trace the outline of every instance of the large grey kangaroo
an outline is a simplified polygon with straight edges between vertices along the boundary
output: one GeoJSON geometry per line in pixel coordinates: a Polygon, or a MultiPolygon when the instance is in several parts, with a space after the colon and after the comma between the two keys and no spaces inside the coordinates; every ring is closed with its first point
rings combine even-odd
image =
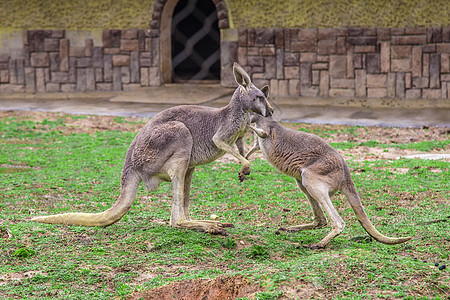
{"type": "Polygon", "coordinates": [[[121,180],[121,190],[119,198],[111,208],[101,213],[69,213],[57,215],[33,217],[32,221],[48,223],[93,226],[106,226],[114,223],[121,219],[130,208],[136,195],[139,184],[143,180],[148,190],[155,190],[162,181],[171,181],[173,186],[173,198],[170,221],[171,226],[198,230],[210,233],[227,235],[226,227],[232,227],[232,224],[206,220],[191,220],[189,210],[191,179],[196,166],[210,163],[226,153],[230,153],[241,162],[242,168],[239,174],[241,181],[250,173],[250,163],[234,147],[236,140],[244,135],[248,127],[249,112],[264,116],[269,116],[273,113],[273,109],[267,99],[268,91],[268,85],[260,90],[252,83],[250,77],[236,62],[233,67],[234,76],[238,86],[233,95],[229,104],[222,108],[213,108],[191,105],[183,105],[167,109],[159,113],[148,122],[137,135],[129,147],[124,163],[121,180]]]}
{"type": "Polygon", "coordinates": [[[328,215],[331,220],[332,231],[319,242],[307,247],[311,248],[323,248],[335,237],[343,231],[345,224],[331,202],[330,197],[340,189],[347,198],[359,221],[368,234],[379,242],[386,244],[396,244],[408,241],[412,237],[390,238],[380,233],[372,224],[365,212],[350,175],[349,169],[345,161],[340,154],[321,138],[315,135],[286,128],[271,117],[262,117],[252,114],[250,122],[256,125],[250,127],[255,133],[255,144],[246,156],[247,160],[252,153],[260,148],[266,160],[281,172],[294,178],[298,186],[306,195],[312,209],[314,219],[312,223],[283,228],[278,230],[292,232],[320,228],[326,225],[327,221],[324,212],[328,215]]]}

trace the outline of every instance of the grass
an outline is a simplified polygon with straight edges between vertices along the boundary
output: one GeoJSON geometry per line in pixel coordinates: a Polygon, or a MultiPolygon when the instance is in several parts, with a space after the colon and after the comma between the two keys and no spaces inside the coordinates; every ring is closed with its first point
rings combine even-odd
{"type": "MultiPolygon", "coordinates": [[[[194,218],[207,219],[212,213],[235,225],[228,237],[214,236],[198,232],[171,228],[168,224],[171,201],[171,184],[162,184],[157,191],[150,192],[141,187],[133,207],[121,221],[106,228],[54,225],[27,222],[31,216],[78,211],[96,212],[109,208],[118,196],[120,173],[126,151],[135,134],[127,131],[98,131],[90,133],[70,133],[65,130],[65,118],[82,119],[78,116],[66,116],[62,119],[37,121],[12,118],[0,118],[0,239],[0,297],[8,299],[18,298],[37,299],[100,299],[123,298],[134,292],[161,286],[176,281],[223,276],[245,275],[261,287],[255,299],[293,298],[293,290],[311,290],[312,298],[359,299],[401,298],[406,299],[449,299],[450,293],[449,268],[440,271],[433,263],[449,264],[450,247],[449,162],[407,159],[393,160],[347,160],[368,215],[376,227],[387,236],[415,236],[409,243],[392,246],[384,245],[361,237],[366,235],[343,196],[339,194],[333,198],[336,207],[347,224],[345,230],[324,250],[310,250],[301,246],[319,241],[331,228],[297,233],[275,233],[277,228],[310,221],[311,215],[305,196],[297,189],[292,179],[277,172],[265,160],[255,159],[252,163],[252,173],[243,184],[236,178],[241,165],[234,163],[214,163],[198,167],[193,178],[191,212],[194,218]]],[[[447,147],[448,140],[390,144],[374,141],[369,146],[427,150],[447,147]]],[[[307,127],[309,131],[325,137],[336,133],[335,129],[307,127]]],[[[349,151],[362,143],[335,143],[337,148],[349,151]]],[[[351,133],[362,129],[348,126],[344,131],[351,133]]],[[[113,122],[124,123],[126,119],[118,118],[113,122]]]]}

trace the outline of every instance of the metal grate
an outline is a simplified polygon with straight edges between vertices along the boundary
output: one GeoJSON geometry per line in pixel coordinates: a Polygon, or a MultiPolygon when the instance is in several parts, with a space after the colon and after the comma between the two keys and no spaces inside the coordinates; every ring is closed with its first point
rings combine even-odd
{"type": "Polygon", "coordinates": [[[192,81],[215,80],[220,80],[220,34],[218,26],[218,20],[216,7],[211,0],[180,0],[177,4],[174,11],[172,21],[172,57],[173,81],[177,82],[192,81]]]}

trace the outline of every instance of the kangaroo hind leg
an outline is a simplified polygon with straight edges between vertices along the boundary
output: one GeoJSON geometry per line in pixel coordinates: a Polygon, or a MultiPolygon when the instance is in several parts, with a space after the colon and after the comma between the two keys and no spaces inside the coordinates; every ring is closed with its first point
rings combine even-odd
{"type": "Polygon", "coordinates": [[[323,248],[334,238],[342,232],[345,226],[345,223],[339,215],[332,203],[330,197],[330,190],[329,185],[325,179],[313,172],[308,172],[307,170],[302,173],[302,184],[313,199],[314,199],[318,202],[323,211],[327,214],[331,221],[332,231],[325,236],[321,241],[308,247],[313,249],[318,248],[323,248]]]}
{"type": "Polygon", "coordinates": [[[278,230],[283,231],[294,232],[299,231],[315,229],[321,228],[327,225],[327,221],[324,213],[317,200],[316,200],[311,196],[306,188],[302,184],[301,180],[296,179],[297,185],[304,193],[306,195],[311,207],[314,219],[313,223],[306,224],[302,224],[285,228],[282,227],[278,230]]]}

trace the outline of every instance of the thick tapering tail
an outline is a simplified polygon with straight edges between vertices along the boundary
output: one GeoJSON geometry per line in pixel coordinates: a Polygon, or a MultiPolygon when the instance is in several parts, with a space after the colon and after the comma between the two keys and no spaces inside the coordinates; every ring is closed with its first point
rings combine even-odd
{"type": "Polygon", "coordinates": [[[364,210],[360,199],[352,182],[350,180],[342,189],[342,191],[346,196],[350,204],[356,215],[358,220],[362,226],[370,236],[379,242],[392,245],[396,244],[403,243],[411,239],[411,237],[391,238],[384,235],[377,230],[373,225],[364,210]]]}
{"type": "Polygon", "coordinates": [[[33,221],[43,223],[72,225],[95,226],[108,226],[118,221],[128,212],[131,207],[137,192],[138,187],[141,180],[136,174],[127,174],[127,176],[122,178],[121,192],[119,198],[113,206],[104,212],[96,213],[69,213],[46,216],[38,216],[31,219],[33,221]]]}

